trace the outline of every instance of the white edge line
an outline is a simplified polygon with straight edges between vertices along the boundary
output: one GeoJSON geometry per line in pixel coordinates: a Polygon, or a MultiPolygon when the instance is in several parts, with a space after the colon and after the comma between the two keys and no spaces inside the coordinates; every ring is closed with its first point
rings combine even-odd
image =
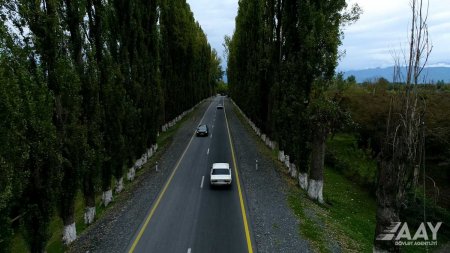
{"type": "Polygon", "coordinates": [[[209,154],[210,149],[208,147],[207,154],[208,156],[209,154]]]}
{"type": "Polygon", "coordinates": [[[202,178],[200,188],[203,188],[204,178],[204,176],[202,176],[202,178]]]}

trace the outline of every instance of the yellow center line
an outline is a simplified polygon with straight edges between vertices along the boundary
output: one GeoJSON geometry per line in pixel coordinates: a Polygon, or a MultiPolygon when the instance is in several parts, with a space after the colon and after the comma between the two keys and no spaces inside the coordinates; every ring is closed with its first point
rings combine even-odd
{"type": "Polygon", "coordinates": [[[226,114],[225,107],[224,105],[224,110],[227,128],[229,141],[231,149],[232,158],[236,177],[240,204],[242,217],[243,219],[245,234],[246,237],[247,247],[249,253],[253,253],[252,241],[251,240],[248,223],[247,221],[247,217],[245,205],[243,198],[240,182],[237,164],[236,162],[234,150],[231,137],[229,126],[226,114]]]}
{"type": "MultiPolygon", "coordinates": [[[[133,253],[137,245],[148,225],[151,219],[161,200],[164,195],[174,176],[182,160],[191,144],[193,139],[195,135],[195,132],[194,132],[189,142],[177,163],[170,176],[164,187],[160,193],[156,201],[146,219],[137,236],[128,252],[133,253]]],[[[199,124],[202,122],[205,116],[212,104],[212,101],[209,106],[205,112],[199,124]]]]}

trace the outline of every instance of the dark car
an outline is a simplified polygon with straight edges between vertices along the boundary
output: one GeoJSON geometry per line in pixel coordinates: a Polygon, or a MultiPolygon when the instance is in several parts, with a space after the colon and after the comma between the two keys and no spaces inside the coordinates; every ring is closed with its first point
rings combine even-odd
{"type": "Polygon", "coordinates": [[[197,130],[196,131],[196,136],[208,136],[209,132],[207,125],[205,124],[206,125],[202,125],[198,126],[197,130]]]}

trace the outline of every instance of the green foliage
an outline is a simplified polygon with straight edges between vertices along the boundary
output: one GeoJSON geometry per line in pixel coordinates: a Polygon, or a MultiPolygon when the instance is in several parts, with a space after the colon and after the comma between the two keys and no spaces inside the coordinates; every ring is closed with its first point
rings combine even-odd
{"type": "Polygon", "coordinates": [[[314,98],[308,108],[309,124],[314,128],[321,128],[325,129],[326,134],[330,133],[334,133],[345,128],[351,128],[354,124],[354,123],[349,112],[342,109],[339,103],[336,99],[332,99],[325,97],[321,97],[317,98],[314,98]]]}
{"type": "Polygon", "coordinates": [[[11,205],[16,201],[15,198],[23,192],[24,185],[22,180],[27,176],[24,166],[23,160],[28,155],[29,147],[27,144],[22,142],[24,136],[26,124],[22,120],[24,113],[22,106],[21,92],[18,81],[7,61],[8,59],[4,56],[0,58],[0,116],[2,120],[0,123],[0,140],[2,144],[0,148],[0,182],[0,247],[7,251],[12,233],[10,226],[10,219],[11,205]],[[18,169],[16,165],[22,165],[18,169]],[[15,169],[19,172],[15,174],[15,169]]]}
{"type": "MultiPolygon", "coordinates": [[[[373,158],[377,156],[381,150],[381,143],[386,131],[387,116],[389,113],[389,106],[391,102],[391,94],[389,91],[389,86],[386,87],[383,82],[371,85],[355,86],[348,89],[342,94],[342,103],[345,108],[350,111],[352,117],[359,127],[356,130],[358,147],[364,150],[368,150],[373,158]]],[[[450,153],[449,145],[450,141],[450,121],[446,114],[450,109],[450,93],[440,91],[435,87],[430,87],[422,86],[420,91],[426,104],[426,153],[427,165],[431,165],[446,164],[450,163],[449,157],[450,153]]],[[[447,178],[448,174],[445,166],[437,172],[430,172],[432,177],[443,177],[447,178]]]]}
{"type": "Polygon", "coordinates": [[[353,85],[357,84],[356,77],[353,75],[349,75],[351,76],[347,77],[346,81],[351,85],[353,85]]]}
{"type": "Polygon", "coordinates": [[[334,77],[338,56],[338,47],[341,42],[341,35],[340,26],[344,23],[349,23],[358,18],[360,12],[357,8],[348,13],[341,12],[346,6],[345,0],[333,1],[302,1],[288,0],[284,1],[276,0],[244,0],[239,2],[239,8],[236,20],[236,30],[231,39],[225,38],[225,45],[228,56],[228,65],[227,74],[230,88],[230,95],[255,124],[265,133],[278,142],[280,146],[299,166],[301,170],[307,170],[309,155],[309,117],[307,109],[312,100],[310,96],[314,85],[318,79],[329,81],[334,77]]]}
{"type": "Polygon", "coordinates": [[[358,125],[357,131],[358,133],[358,144],[361,148],[372,151],[372,156],[375,157],[381,150],[381,145],[385,132],[385,126],[389,109],[389,105],[391,101],[390,97],[387,95],[385,90],[375,90],[370,87],[365,88],[361,87],[354,87],[345,91],[342,96],[342,105],[350,112],[353,119],[358,125]]]}
{"type": "Polygon", "coordinates": [[[337,170],[345,176],[360,185],[370,189],[374,189],[376,181],[376,173],[377,167],[376,163],[372,158],[370,149],[366,151],[359,148],[357,144],[357,140],[354,136],[347,134],[337,134],[327,141],[328,150],[326,158],[326,163],[328,166],[337,170]]]}
{"type": "Polygon", "coordinates": [[[223,81],[219,81],[217,86],[216,88],[216,92],[222,94],[228,94],[229,90],[228,89],[228,84],[224,83],[223,81]]]}
{"type": "MultiPolygon", "coordinates": [[[[356,135],[338,135],[328,142],[330,149],[328,160],[329,164],[341,171],[349,178],[361,185],[369,185],[369,190],[374,189],[376,160],[380,151],[381,141],[385,135],[387,118],[391,101],[391,92],[382,80],[380,82],[352,88],[344,92],[343,97],[346,106],[359,126],[356,130],[356,135]]],[[[426,184],[427,190],[425,204],[427,216],[427,220],[432,222],[448,220],[449,214],[445,210],[449,204],[447,195],[449,191],[448,184],[450,177],[448,166],[449,160],[449,140],[448,135],[450,131],[447,113],[450,108],[450,94],[443,92],[436,87],[430,86],[419,86],[419,91],[426,104],[426,116],[425,120],[426,128],[425,150],[426,184]],[[440,194],[436,196],[434,186],[439,189],[440,194]]],[[[423,192],[409,193],[400,213],[400,220],[406,221],[413,227],[417,228],[419,222],[423,221],[423,213],[424,207],[423,192]]],[[[448,241],[450,235],[443,233],[438,244],[448,241]]],[[[402,249],[406,252],[420,252],[420,249],[406,247],[402,249]]],[[[419,188],[423,187],[423,172],[420,171],[419,188]]]]}
{"type": "Polygon", "coordinates": [[[203,31],[198,23],[194,19],[193,15],[188,5],[185,0],[162,0],[160,7],[160,34],[161,38],[160,49],[160,63],[162,91],[164,95],[164,118],[167,122],[195,104],[202,99],[212,95],[217,82],[222,76],[222,71],[220,68],[220,61],[216,52],[212,50],[203,31]]]}
{"type": "MultiPolygon", "coordinates": [[[[96,196],[100,189],[110,189],[113,175],[116,179],[122,178],[124,168],[132,166],[135,160],[154,144],[161,125],[213,93],[223,74],[220,59],[208,43],[206,36],[196,21],[185,0],[165,1],[120,0],[116,1],[46,0],[40,2],[21,0],[0,3],[1,20],[0,27],[0,115],[2,119],[0,126],[0,175],[0,251],[8,251],[14,230],[23,225],[23,237],[32,252],[42,252],[50,236],[49,227],[67,225],[79,219],[74,212],[83,209],[76,200],[77,193],[82,189],[85,205],[96,206],[96,196]],[[59,213],[62,223],[55,223],[54,213],[59,213]]],[[[52,241],[51,247],[61,248],[61,242],[52,241]]]]}

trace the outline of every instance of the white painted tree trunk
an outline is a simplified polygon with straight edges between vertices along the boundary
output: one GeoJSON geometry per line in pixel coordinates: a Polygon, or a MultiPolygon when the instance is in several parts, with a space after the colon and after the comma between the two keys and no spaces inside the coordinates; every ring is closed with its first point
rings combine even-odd
{"type": "Polygon", "coordinates": [[[323,180],[315,180],[311,179],[309,180],[308,189],[308,195],[311,199],[316,200],[320,203],[324,203],[323,198],[323,180]]]}
{"type": "Polygon", "coordinates": [[[75,222],[71,224],[70,225],[64,226],[63,231],[63,236],[62,240],[65,245],[68,245],[74,241],[75,241],[77,237],[76,232],[76,227],[75,222]]]}
{"type": "Polygon", "coordinates": [[[290,163],[289,159],[290,161],[289,155],[285,155],[285,160],[284,161],[285,165],[289,170],[290,163]]]}
{"type": "Polygon", "coordinates": [[[123,177],[122,177],[117,181],[116,185],[115,190],[116,193],[120,193],[124,188],[123,181],[123,177]]]}
{"type": "Polygon", "coordinates": [[[276,142],[274,141],[270,141],[269,145],[270,143],[269,147],[273,150],[275,150],[276,146],[276,142]]]}
{"type": "Polygon", "coordinates": [[[109,203],[112,202],[113,198],[112,194],[112,190],[110,189],[111,190],[104,191],[102,195],[102,202],[106,208],[107,205],[108,206],[109,203]]]}
{"type": "Polygon", "coordinates": [[[265,142],[266,146],[271,147],[270,142],[271,142],[269,138],[268,139],[267,137],[265,142]]]}
{"type": "Polygon", "coordinates": [[[136,169],[140,169],[143,165],[143,162],[141,158],[137,160],[136,161],[134,166],[136,169]]]}
{"type": "Polygon", "coordinates": [[[291,163],[290,166],[290,174],[292,178],[297,178],[297,171],[296,167],[294,163],[291,163]]]}
{"type": "Polygon", "coordinates": [[[153,150],[154,149],[150,148],[147,150],[147,157],[150,159],[153,155],[153,150]]]}
{"type": "Polygon", "coordinates": [[[299,173],[298,179],[299,181],[299,185],[303,190],[307,190],[308,186],[308,174],[306,173],[299,173]]]}
{"type": "Polygon", "coordinates": [[[93,223],[95,218],[96,212],[96,208],[94,207],[87,207],[85,208],[84,219],[84,223],[88,225],[93,223]]]}
{"type": "Polygon", "coordinates": [[[134,166],[130,168],[127,174],[127,177],[128,181],[133,181],[135,176],[135,170],[134,166]]]}
{"type": "Polygon", "coordinates": [[[143,166],[144,165],[147,163],[148,159],[147,155],[148,154],[144,153],[141,158],[143,166]]]}
{"type": "Polygon", "coordinates": [[[279,158],[278,156],[279,161],[283,163],[285,158],[284,151],[279,151],[279,158]]]}

